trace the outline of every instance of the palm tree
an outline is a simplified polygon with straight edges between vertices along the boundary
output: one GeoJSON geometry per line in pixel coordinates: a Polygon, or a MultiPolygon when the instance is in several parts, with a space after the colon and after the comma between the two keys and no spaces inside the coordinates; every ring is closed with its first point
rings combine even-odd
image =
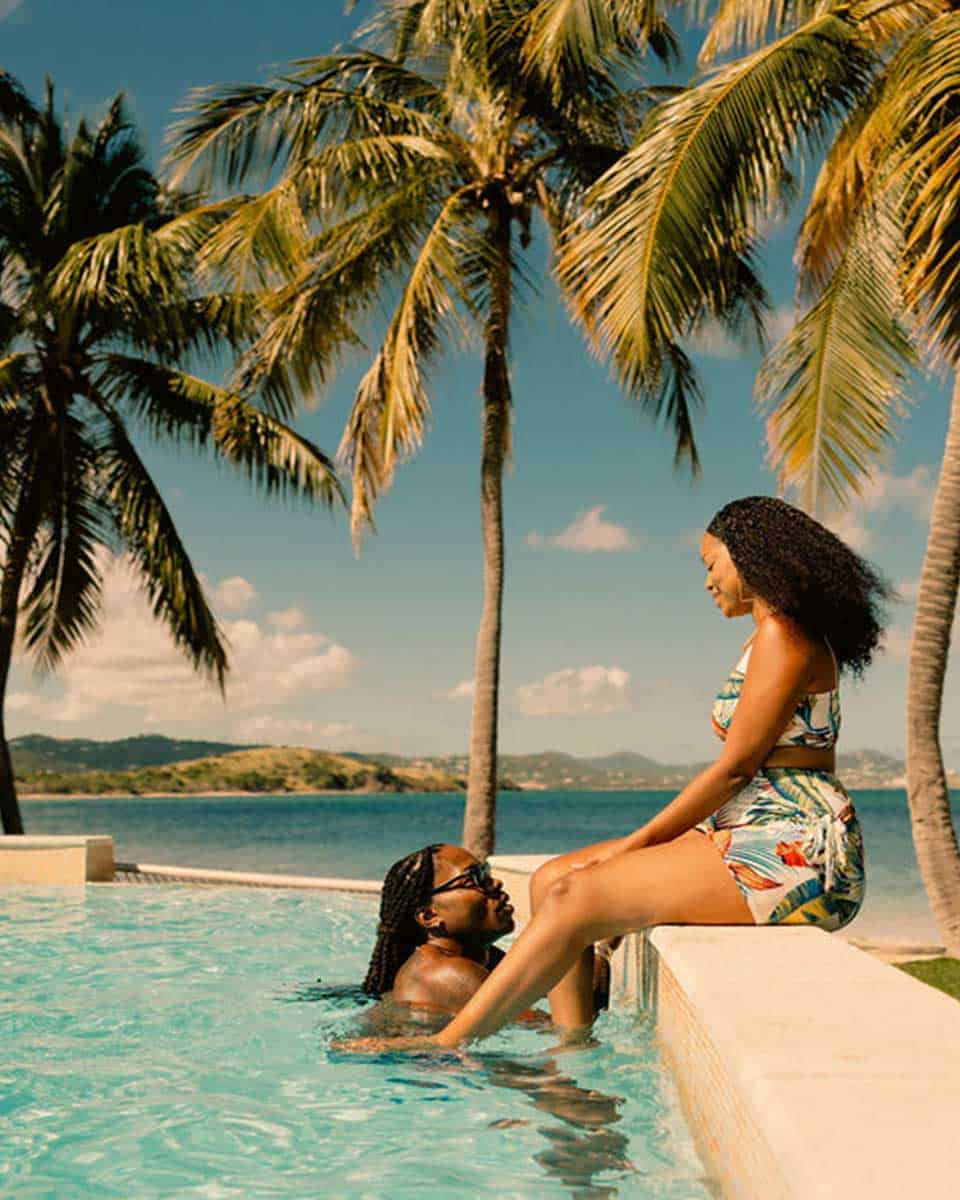
{"type": "Polygon", "coordinates": [[[173,520],[136,447],[136,434],[203,450],[240,469],[267,492],[291,493],[330,506],[341,493],[327,457],[283,423],[294,403],[293,384],[278,371],[255,404],[244,393],[208,382],[180,364],[242,351],[258,331],[256,308],[250,297],[225,297],[192,285],[195,249],[231,212],[225,204],[198,207],[198,198],[163,192],[145,164],[142,148],[118,96],[97,126],[80,121],[71,134],[59,122],[49,81],[44,105],[37,108],[12,76],[0,74],[0,531],[5,551],[0,582],[0,809],[5,833],[23,832],[2,709],[19,622],[24,646],[41,670],[49,671],[96,626],[101,598],[102,547],[126,552],[137,566],[152,609],[190,660],[223,688],[228,667],[227,646],[173,520]]]}
{"type": "MultiPolygon", "coordinates": [[[[508,362],[511,316],[525,272],[522,256],[538,213],[554,246],[581,211],[584,192],[623,152],[659,93],[653,89],[621,90],[616,81],[648,45],[668,61],[676,51],[673,34],[650,6],[643,26],[615,21],[597,27],[589,58],[563,28],[543,25],[536,0],[394,0],[365,32],[357,50],[297,62],[284,77],[264,86],[223,86],[196,93],[174,139],[175,180],[199,167],[204,181],[236,186],[254,177],[266,186],[217,231],[203,252],[210,270],[231,270],[239,289],[254,275],[272,319],[246,361],[250,381],[269,381],[278,362],[292,363],[303,382],[325,383],[342,348],[361,343],[360,327],[384,300],[392,309],[378,352],[358,388],[340,451],[353,473],[353,536],[372,525],[374,502],[390,486],[396,464],[420,446],[430,413],[427,371],[450,343],[475,335],[483,349],[480,491],[485,593],[477,643],[469,783],[463,841],[481,856],[494,846],[501,621],[504,569],[501,480],[510,445],[512,398],[508,362]],[[529,69],[537,47],[551,58],[548,70],[529,69]]],[[[689,362],[676,346],[671,377],[651,400],[676,432],[677,456],[695,463],[689,362]]],[[[734,321],[743,307],[763,304],[759,287],[739,260],[723,272],[726,295],[716,310],[734,321]]]]}
{"type": "MultiPolygon", "coordinates": [[[[797,250],[798,300],[808,306],[794,328],[768,356],[757,379],[757,397],[768,412],[768,445],[783,488],[792,488],[810,511],[844,503],[861,486],[889,437],[905,381],[921,350],[955,369],[960,357],[960,314],[955,283],[960,251],[956,166],[960,159],[960,106],[952,80],[960,63],[960,16],[939,0],[781,5],[765,0],[730,0],[721,5],[701,51],[702,80],[652,111],[636,145],[591,191],[584,206],[591,215],[568,235],[560,268],[590,335],[611,348],[622,372],[642,376],[659,370],[665,330],[682,330],[699,320],[714,298],[712,276],[698,269],[698,240],[737,252],[767,215],[784,209],[796,192],[789,166],[799,153],[828,147],[800,233],[797,250]],[[659,264],[680,257],[687,269],[675,287],[657,286],[659,264]],[[751,52],[717,68],[716,59],[736,46],[751,52]]],[[[948,950],[960,954],[960,860],[939,744],[940,707],[960,566],[960,386],[956,390],[918,598],[908,688],[908,791],[917,855],[933,910],[948,950]]]]}

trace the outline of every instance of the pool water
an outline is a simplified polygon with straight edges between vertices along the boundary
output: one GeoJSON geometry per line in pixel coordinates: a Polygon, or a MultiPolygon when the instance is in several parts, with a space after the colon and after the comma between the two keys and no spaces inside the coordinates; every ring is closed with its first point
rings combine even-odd
{"type": "Polygon", "coordinates": [[[712,1194],[643,1019],[602,1014],[595,1046],[559,1051],[550,1032],[515,1027],[472,1050],[467,1057],[343,1056],[330,1043],[360,1029],[372,1012],[358,992],[371,943],[376,905],[366,897],[233,889],[92,886],[75,892],[0,890],[0,1195],[26,1200],[110,1197],[139,1200],[167,1197],[243,1198],[446,1199],[483,1193],[495,1197],[662,1197],[704,1200],[712,1194]]]}

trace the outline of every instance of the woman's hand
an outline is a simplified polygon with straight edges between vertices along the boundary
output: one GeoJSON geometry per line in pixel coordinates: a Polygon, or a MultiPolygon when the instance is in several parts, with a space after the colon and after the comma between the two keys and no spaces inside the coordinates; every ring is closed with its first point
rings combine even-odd
{"type": "Polygon", "coordinates": [[[576,870],[594,866],[612,859],[626,852],[640,848],[645,844],[641,830],[627,836],[607,843],[588,858],[572,865],[570,870],[576,870]]]}

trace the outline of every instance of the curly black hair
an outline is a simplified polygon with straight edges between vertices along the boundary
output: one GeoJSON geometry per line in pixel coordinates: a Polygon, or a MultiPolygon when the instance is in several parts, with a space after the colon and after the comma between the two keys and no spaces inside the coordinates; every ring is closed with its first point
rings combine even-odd
{"type": "Polygon", "coordinates": [[[379,922],[376,941],[362,989],[369,995],[380,995],[392,989],[397,972],[417,947],[426,942],[426,932],[416,920],[416,912],[428,903],[434,884],[434,853],[440,849],[440,844],[432,844],[415,851],[392,865],[385,876],[381,893],[379,922]]]}
{"type": "Polygon", "coordinates": [[[859,677],[869,664],[884,632],[884,605],[894,595],[886,579],[831,531],[799,509],[782,500],[767,496],[750,496],[727,503],[711,520],[706,531],[725,545],[746,589],[764,600],[773,610],[790,618],[811,637],[828,639],[840,667],[859,677]]]}

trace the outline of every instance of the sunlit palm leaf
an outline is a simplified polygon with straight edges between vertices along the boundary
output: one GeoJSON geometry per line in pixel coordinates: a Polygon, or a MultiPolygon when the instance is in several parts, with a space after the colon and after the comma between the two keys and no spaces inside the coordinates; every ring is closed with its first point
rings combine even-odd
{"type": "Polygon", "coordinates": [[[761,290],[756,280],[747,288],[745,279],[753,277],[751,231],[760,215],[771,211],[792,190],[788,163],[802,139],[817,140],[833,116],[854,101],[867,85],[871,60],[853,26],[829,12],[760,51],[722,69],[696,87],[654,110],[637,145],[589,193],[590,215],[575,225],[561,256],[559,272],[598,352],[611,352],[624,385],[642,399],[683,385],[675,349],[705,314],[736,319],[745,297],[752,297],[755,311],[761,290]],[[730,279],[737,280],[737,292],[729,295],[730,279]],[[731,254],[740,260],[733,269],[731,254]]]}
{"type": "Polygon", "coordinates": [[[378,202],[327,228],[312,241],[305,254],[306,261],[299,275],[287,286],[263,296],[264,311],[268,319],[263,332],[241,364],[235,382],[236,391],[267,391],[290,374],[307,396],[325,385],[345,349],[363,345],[355,324],[377,300],[383,287],[414,262],[431,224],[433,192],[417,180],[380,198],[378,202]]]}
{"type": "Polygon", "coordinates": [[[55,300],[84,310],[113,307],[122,299],[125,304],[160,305],[169,312],[187,296],[185,272],[216,227],[235,204],[232,200],[207,205],[171,220],[153,230],[143,223],[124,226],[74,244],[64,257],[51,281],[51,293],[55,300]]]}
{"type": "Polygon", "coordinates": [[[667,22],[662,10],[667,5],[655,0],[541,0],[528,6],[530,10],[523,22],[525,33],[524,56],[528,65],[559,86],[577,76],[586,77],[590,70],[613,59],[638,53],[644,46],[648,46],[667,64],[675,63],[680,57],[679,41],[667,22]]]}
{"type": "Polygon", "coordinates": [[[448,199],[425,240],[408,277],[379,354],[361,382],[340,446],[340,458],[352,468],[353,490],[351,525],[355,540],[370,521],[375,498],[390,486],[396,459],[412,453],[420,445],[430,408],[424,374],[441,341],[441,331],[457,321],[457,304],[469,303],[459,274],[461,248],[457,240],[456,226],[463,214],[465,195],[460,191],[448,199]]]}
{"type": "Polygon", "coordinates": [[[825,288],[849,242],[850,231],[877,180],[878,172],[887,166],[895,130],[892,120],[889,74],[880,75],[870,90],[853,110],[834,138],[816,180],[808,207],[798,234],[795,257],[798,268],[797,292],[800,297],[813,298],[825,288]]]}
{"type": "MultiPolygon", "coordinates": [[[[778,38],[809,20],[825,7],[819,0],[721,0],[698,54],[698,66],[703,67],[713,64],[730,51],[752,51],[770,39],[778,38]]],[[[709,6],[706,0],[699,0],[700,13],[704,16],[709,6]]]]}
{"type": "Polygon", "coordinates": [[[266,181],[277,166],[303,161],[317,148],[318,142],[397,134],[432,136],[441,129],[435,114],[445,107],[441,92],[430,81],[385,58],[363,51],[300,61],[292,75],[277,85],[253,86],[231,85],[194,90],[188,99],[183,118],[172,128],[170,157],[175,185],[195,170],[205,182],[220,177],[229,185],[236,185],[253,176],[266,181]]]}
{"type": "Polygon", "coordinates": [[[960,13],[952,12],[934,22],[904,48],[901,69],[897,75],[899,127],[903,130],[904,145],[897,172],[911,192],[907,215],[908,237],[904,291],[908,302],[918,310],[930,352],[955,365],[960,361],[960,240],[960,93],[956,84],[960,76],[960,13]]]}
{"type": "Polygon", "coordinates": [[[915,354],[900,318],[904,306],[897,279],[903,240],[896,193],[890,190],[878,197],[877,207],[862,206],[837,265],[820,298],[766,359],[757,378],[756,395],[761,407],[770,412],[767,428],[769,456],[782,490],[793,490],[810,513],[823,511],[830,500],[840,506],[861,489],[891,432],[896,403],[915,354]]]}

